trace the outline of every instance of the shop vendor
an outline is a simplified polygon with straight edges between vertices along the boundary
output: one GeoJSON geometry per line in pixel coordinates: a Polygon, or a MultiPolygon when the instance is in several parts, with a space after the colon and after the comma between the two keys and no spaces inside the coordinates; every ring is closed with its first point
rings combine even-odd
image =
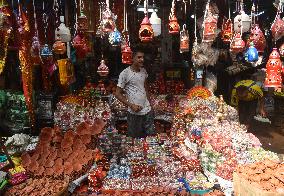
{"type": "Polygon", "coordinates": [[[264,94],[260,84],[252,80],[243,80],[238,82],[237,82],[232,91],[231,100],[231,105],[236,106],[238,109],[239,116],[239,120],[241,124],[249,125],[249,122],[251,122],[256,114],[258,107],[258,112],[262,117],[266,117],[266,113],[264,109],[264,94]],[[258,106],[257,108],[258,104],[259,102],[259,108],[258,106]]]}
{"type": "Polygon", "coordinates": [[[116,92],[116,98],[123,103],[128,106],[127,122],[128,124],[128,135],[135,138],[141,138],[154,134],[154,114],[151,107],[149,100],[149,93],[147,85],[147,79],[148,75],[144,67],[144,53],[141,49],[137,49],[133,51],[133,64],[122,71],[119,76],[116,92]]]}

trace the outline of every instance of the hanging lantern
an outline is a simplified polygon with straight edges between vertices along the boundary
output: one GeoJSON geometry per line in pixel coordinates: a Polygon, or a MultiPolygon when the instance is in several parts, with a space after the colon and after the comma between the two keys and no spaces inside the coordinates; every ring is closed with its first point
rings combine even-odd
{"type": "Polygon", "coordinates": [[[184,30],[180,31],[180,53],[189,52],[189,37],[187,29],[186,31],[186,26],[184,23],[183,28],[183,29],[184,30]]]}
{"type": "Polygon", "coordinates": [[[53,52],[56,54],[65,54],[66,52],[66,46],[64,42],[62,42],[60,37],[59,36],[58,34],[56,41],[53,46],[53,52]]]}
{"type": "Polygon", "coordinates": [[[74,68],[70,60],[71,59],[59,59],[61,60],[57,60],[57,62],[59,70],[60,83],[63,85],[69,84],[75,80],[74,73],[74,68]]]}
{"type": "Polygon", "coordinates": [[[227,19],[227,20],[223,22],[222,26],[221,39],[222,39],[224,43],[230,43],[233,35],[233,25],[231,19],[227,19]]]}
{"type": "Polygon", "coordinates": [[[169,16],[169,24],[168,26],[170,35],[171,34],[178,34],[180,30],[180,28],[179,24],[177,20],[177,18],[175,14],[175,0],[173,0],[172,3],[171,12],[169,16]]]}
{"type": "Polygon", "coordinates": [[[234,29],[235,33],[239,33],[243,32],[241,33],[248,32],[250,30],[251,20],[249,16],[242,10],[241,10],[239,15],[237,15],[234,19],[234,29]]]}
{"type": "Polygon", "coordinates": [[[233,38],[232,43],[231,41],[230,48],[231,52],[236,53],[243,52],[245,48],[245,42],[243,41],[240,33],[236,33],[233,38]]]}
{"type": "Polygon", "coordinates": [[[256,62],[258,59],[258,52],[256,48],[255,49],[254,45],[252,41],[250,44],[250,46],[247,50],[245,55],[246,61],[251,62],[256,62]]]}
{"type": "Polygon", "coordinates": [[[155,10],[154,11],[151,15],[150,19],[149,19],[153,29],[154,35],[155,37],[160,35],[161,33],[161,20],[158,16],[155,10]]]}
{"type": "Polygon", "coordinates": [[[107,0],[107,6],[105,10],[102,14],[102,28],[103,32],[110,32],[114,31],[115,27],[115,22],[114,22],[116,18],[115,17],[114,15],[109,8],[109,1],[107,0]]]}
{"type": "Polygon", "coordinates": [[[279,49],[279,54],[280,52],[281,57],[284,57],[284,44],[282,44],[279,49]]]}
{"type": "Polygon", "coordinates": [[[53,56],[52,52],[49,47],[48,44],[45,44],[42,49],[40,55],[42,58],[48,58],[53,56]]]}
{"type": "Polygon", "coordinates": [[[147,42],[152,41],[152,40],[154,36],[154,34],[153,29],[146,13],[145,16],[141,24],[141,26],[139,32],[139,37],[142,42],[147,42]]]}
{"type": "Polygon", "coordinates": [[[204,23],[203,40],[201,41],[206,42],[212,42],[214,41],[216,37],[217,23],[217,16],[214,16],[211,12],[209,8],[208,9],[208,15],[205,17],[204,22],[204,23]]]}
{"type": "Polygon", "coordinates": [[[62,42],[67,42],[71,41],[71,35],[70,30],[69,28],[65,26],[64,21],[64,16],[60,16],[60,20],[61,22],[58,28],[56,28],[55,33],[56,38],[58,34],[59,36],[60,37],[62,42]]]}
{"type": "Polygon", "coordinates": [[[264,82],[265,87],[268,87],[281,88],[282,84],[282,79],[281,75],[282,67],[282,63],[280,59],[280,56],[277,50],[277,48],[273,48],[273,50],[270,55],[269,58],[269,59],[266,65],[266,73],[265,84],[264,82]]]}
{"type": "Polygon", "coordinates": [[[36,57],[40,55],[40,46],[41,48],[40,44],[39,39],[37,35],[35,35],[32,39],[31,54],[32,57],[36,57]]]}
{"type": "Polygon", "coordinates": [[[81,13],[77,20],[77,30],[79,31],[83,31],[83,32],[88,30],[88,20],[86,16],[85,16],[83,12],[81,12],[81,13]]]}
{"type": "Polygon", "coordinates": [[[276,41],[281,38],[284,34],[284,21],[280,18],[279,14],[277,14],[273,23],[271,27],[271,30],[272,36],[274,39],[276,41]]]}
{"type": "Polygon", "coordinates": [[[106,65],[104,60],[101,60],[101,63],[99,67],[98,68],[97,73],[102,77],[106,77],[109,73],[109,69],[106,65]]]}
{"type": "Polygon", "coordinates": [[[72,43],[73,46],[76,50],[76,54],[77,58],[81,59],[86,57],[87,53],[89,53],[91,50],[88,45],[84,37],[79,34],[78,34],[73,38],[72,43]]]}
{"type": "Polygon", "coordinates": [[[252,42],[254,43],[254,47],[257,49],[259,53],[263,53],[265,48],[266,48],[266,41],[265,37],[258,24],[255,24],[251,30],[251,33],[249,38],[247,42],[247,47],[252,42]]]}
{"type": "Polygon", "coordinates": [[[132,51],[127,42],[126,45],[122,51],[122,63],[125,64],[130,64],[131,66],[132,62],[132,51]]]}
{"type": "Polygon", "coordinates": [[[109,34],[109,38],[108,39],[110,44],[114,46],[118,46],[121,42],[121,34],[117,29],[116,27],[114,30],[114,31],[109,34]]]}

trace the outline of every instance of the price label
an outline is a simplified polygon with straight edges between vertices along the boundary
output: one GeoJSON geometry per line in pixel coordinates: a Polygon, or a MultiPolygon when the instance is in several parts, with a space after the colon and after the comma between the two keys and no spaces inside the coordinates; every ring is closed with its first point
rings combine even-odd
{"type": "Polygon", "coordinates": [[[203,70],[197,70],[196,73],[196,78],[198,79],[202,79],[203,77],[203,70]]]}

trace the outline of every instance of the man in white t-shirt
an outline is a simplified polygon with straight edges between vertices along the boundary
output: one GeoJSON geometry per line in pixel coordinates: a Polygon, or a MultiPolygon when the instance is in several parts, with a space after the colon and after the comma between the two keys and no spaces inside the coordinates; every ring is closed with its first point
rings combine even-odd
{"type": "Polygon", "coordinates": [[[144,68],[144,53],[139,50],[133,52],[133,64],[122,71],[119,76],[116,92],[116,98],[123,103],[128,106],[128,113],[127,117],[128,129],[128,135],[135,138],[142,138],[155,133],[154,128],[154,114],[151,107],[149,100],[149,96],[147,84],[146,80],[148,76],[147,72],[144,68]]]}

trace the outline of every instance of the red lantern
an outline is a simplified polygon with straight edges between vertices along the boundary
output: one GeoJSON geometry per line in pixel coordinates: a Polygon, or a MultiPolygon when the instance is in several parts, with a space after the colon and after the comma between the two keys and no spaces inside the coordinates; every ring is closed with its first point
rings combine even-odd
{"type": "Polygon", "coordinates": [[[279,49],[280,56],[283,57],[284,57],[284,44],[282,44],[279,49]]]}
{"type": "Polygon", "coordinates": [[[88,20],[86,16],[82,13],[81,14],[78,18],[77,25],[78,25],[77,30],[80,31],[84,31],[88,30],[88,20]]]}
{"type": "Polygon", "coordinates": [[[154,34],[151,24],[147,15],[146,14],[141,24],[141,26],[139,32],[139,37],[142,42],[147,42],[152,41],[152,40],[154,36],[154,34]]]}
{"type": "Polygon", "coordinates": [[[273,50],[270,55],[269,58],[269,59],[266,65],[266,74],[265,83],[264,83],[266,88],[267,87],[281,88],[282,84],[282,79],[281,75],[282,67],[282,63],[280,59],[280,56],[277,50],[277,48],[273,48],[273,50]]]}
{"type": "Polygon", "coordinates": [[[131,66],[132,62],[132,51],[127,42],[123,50],[122,51],[122,63],[126,64],[130,64],[131,66]]]}
{"type": "Polygon", "coordinates": [[[201,41],[206,42],[210,42],[214,41],[215,37],[216,37],[217,23],[217,17],[212,15],[212,14],[209,9],[208,14],[204,21],[204,25],[203,40],[201,41]]]}
{"type": "Polygon", "coordinates": [[[186,31],[186,26],[184,23],[183,28],[183,29],[184,30],[180,31],[180,53],[187,52],[189,51],[189,37],[187,29],[186,31]]]}
{"type": "Polygon", "coordinates": [[[232,26],[233,26],[231,19],[227,19],[229,20],[223,21],[221,36],[221,37],[224,43],[230,43],[233,35],[233,30],[232,26]]]}
{"type": "Polygon", "coordinates": [[[266,48],[266,41],[265,37],[258,24],[256,24],[252,27],[250,36],[247,42],[247,47],[249,47],[251,42],[253,42],[254,46],[258,51],[259,53],[263,53],[265,48],[266,48]]]}
{"type": "Polygon", "coordinates": [[[177,18],[174,12],[172,12],[169,17],[169,33],[172,34],[178,34],[180,29],[179,22],[178,24],[177,18]]]}
{"type": "Polygon", "coordinates": [[[245,48],[245,42],[243,41],[240,33],[236,33],[234,36],[230,46],[230,50],[234,53],[236,53],[243,52],[245,48]]]}
{"type": "Polygon", "coordinates": [[[278,13],[271,27],[271,30],[273,38],[277,41],[277,40],[281,38],[284,32],[284,22],[280,17],[278,13]]]}
{"type": "Polygon", "coordinates": [[[109,69],[106,65],[104,60],[101,60],[101,63],[99,67],[98,68],[97,73],[102,77],[106,77],[109,73],[109,69]]]}
{"type": "Polygon", "coordinates": [[[86,57],[87,53],[91,50],[88,45],[85,38],[79,34],[77,34],[73,39],[72,44],[73,46],[76,50],[76,54],[77,58],[81,59],[86,57]]]}

